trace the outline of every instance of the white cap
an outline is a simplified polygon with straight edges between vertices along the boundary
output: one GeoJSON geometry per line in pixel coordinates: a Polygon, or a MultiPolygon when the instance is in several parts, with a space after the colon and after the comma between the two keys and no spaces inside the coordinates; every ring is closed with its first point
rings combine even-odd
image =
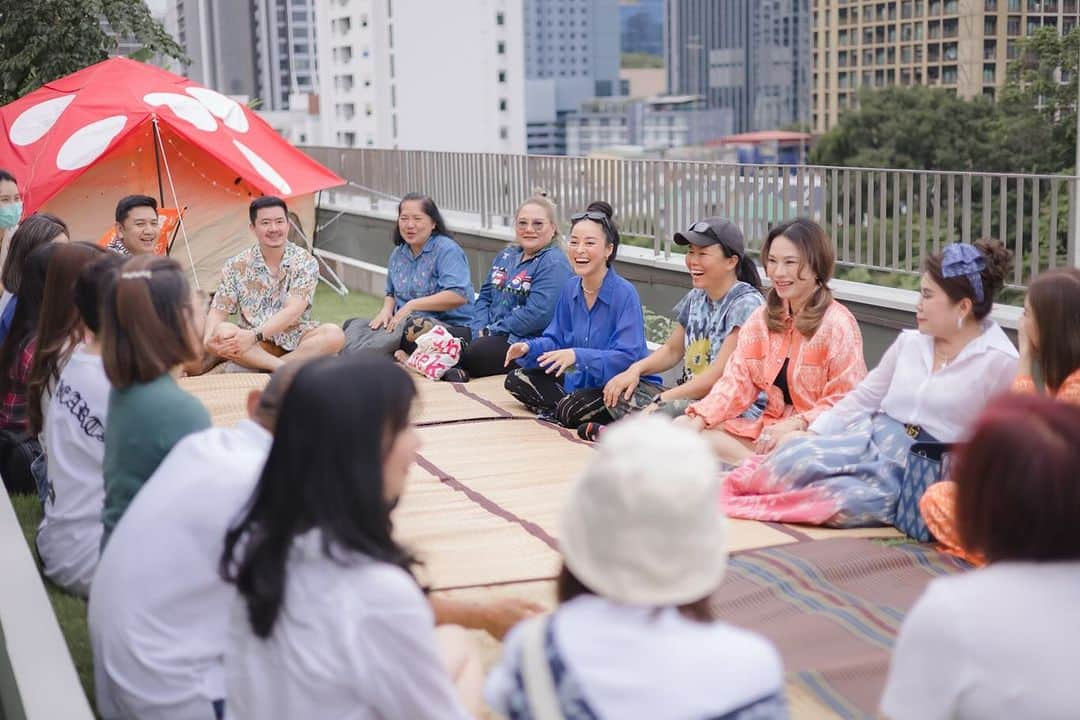
{"type": "Polygon", "coordinates": [[[657,416],[637,415],[609,427],[601,437],[596,455],[573,486],[561,522],[560,544],[566,567],[583,585],[597,594],[624,604],[659,606],[688,604],[707,597],[720,585],[726,565],[725,518],[719,507],[719,466],[703,436],[657,416]]]}

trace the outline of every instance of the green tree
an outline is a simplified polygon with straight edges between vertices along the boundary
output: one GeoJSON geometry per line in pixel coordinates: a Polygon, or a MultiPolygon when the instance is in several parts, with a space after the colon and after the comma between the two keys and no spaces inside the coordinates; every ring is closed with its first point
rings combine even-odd
{"type": "Polygon", "coordinates": [[[46,83],[103,60],[117,50],[119,37],[132,38],[142,46],[131,56],[135,59],[146,60],[157,54],[187,62],[183,50],[152,16],[143,0],[0,0],[0,104],[6,104],[46,83]]]}
{"type": "Polygon", "coordinates": [[[880,90],[863,90],[859,95],[859,106],[841,116],[837,125],[819,140],[810,155],[810,162],[817,164],[899,169],[978,170],[989,141],[986,118],[993,114],[992,103],[981,98],[973,101],[963,100],[942,89],[896,86],[880,90]]]}

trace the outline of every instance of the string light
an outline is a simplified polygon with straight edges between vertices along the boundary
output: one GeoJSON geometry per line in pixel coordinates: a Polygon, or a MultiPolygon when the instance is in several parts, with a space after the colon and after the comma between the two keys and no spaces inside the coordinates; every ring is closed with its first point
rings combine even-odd
{"type": "Polygon", "coordinates": [[[179,146],[175,143],[172,137],[168,137],[167,143],[175,154],[177,156],[188,164],[201,178],[212,186],[229,195],[239,198],[245,198],[252,197],[251,193],[243,193],[235,190],[227,184],[220,183],[203,172],[197,163],[183,153],[179,146]]]}

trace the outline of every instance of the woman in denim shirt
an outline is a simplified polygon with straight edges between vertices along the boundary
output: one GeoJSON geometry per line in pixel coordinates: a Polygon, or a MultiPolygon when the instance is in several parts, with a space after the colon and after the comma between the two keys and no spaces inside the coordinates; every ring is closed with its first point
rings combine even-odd
{"type": "Polygon", "coordinates": [[[559,242],[555,207],[545,196],[533,196],[517,209],[515,227],[516,241],[497,255],[477,298],[472,329],[474,340],[463,352],[459,367],[464,372],[454,379],[465,382],[468,378],[504,374],[507,370],[504,363],[509,344],[539,336],[551,321],[560,292],[573,274],[567,257],[559,242]]]}
{"type": "Polygon", "coordinates": [[[393,234],[395,246],[389,258],[384,305],[378,314],[369,321],[352,318],[343,325],[346,336],[345,353],[366,349],[392,354],[402,347],[402,335],[410,316],[426,317],[447,327],[453,334],[466,340],[470,339],[474,310],[474,294],[467,257],[462,249],[449,234],[440,212],[429,196],[410,192],[401,201],[398,208],[398,222],[393,234]]]}
{"type": "MultiPolygon", "coordinates": [[[[521,358],[521,368],[507,375],[505,388],[526,406],[566,427],[575,428],[586,422],[610,422],[611,418],[604,404],[603,387],[611,378],[648,354],[645,341],[643,312],[639,296],[631,283],[619,276],[611,266],[618,249],[619,233],[612,219],[612,208],[607,202],[593,202],[585,212],[572,217],[569,253],[573,270],[578,277],[564,285],[552,321],[541,337],[512,344],[506,353],[505,365],[521,358]]],[[[658,382],[654,375],[644,380],[658,382]]]]}

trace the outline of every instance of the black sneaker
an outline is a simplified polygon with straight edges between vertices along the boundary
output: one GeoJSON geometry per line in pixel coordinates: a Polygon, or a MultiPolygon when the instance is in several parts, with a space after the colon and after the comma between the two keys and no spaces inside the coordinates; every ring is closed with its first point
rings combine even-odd
{"type": "Polygon", "coordinates": [[[584,441],[593,442],[597,441],[605,427],[603,423],[587,422],[578,426],[576,430],[578,437],[584,441]]]}
{"type": "Polygon", "coordinates": [[[469,382],[470,378],[469,374],[463,368],[454,367],[447,370],[442,377],[442,381],[457,383],[465,383],[469,382]]]}

